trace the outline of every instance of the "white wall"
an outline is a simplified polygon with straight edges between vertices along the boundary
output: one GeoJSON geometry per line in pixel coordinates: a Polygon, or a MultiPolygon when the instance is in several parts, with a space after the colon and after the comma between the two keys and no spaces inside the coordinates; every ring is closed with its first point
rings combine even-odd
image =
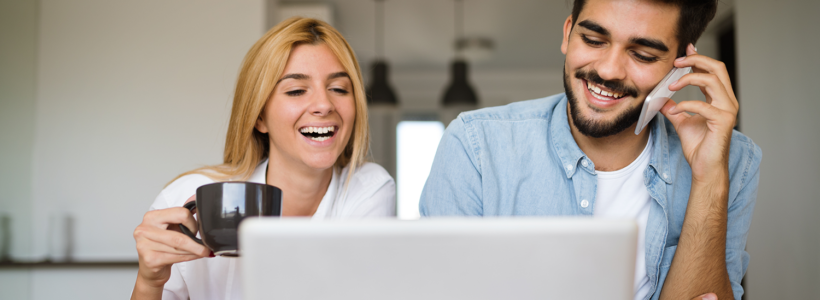
{"type": "MultiPolygon", "coordinates": [[[[49,216],[56,212],[68,213],[74,220],[74,252],[76,260],[136,260],[136,253],[131,233],[163,185],[179,173],[206,164],[219,163],[236,75],[244,54],[265,31],[264,19],[266,6],[263,0],[223,1],[139,1],[117,2],[98,0],[67,1],[50,0],[0,1],[0,100],[0,214],[12,215],[12,256],[19,260],[38,260],[46,257],[49,216]]],[[[112,299],[128,297],[136,276],[136,268],[0,269],[0,299],[112,299]]]]}
{"type": "Polygon", "coordinates": [[[0,1],[0,227],[3,226],[2,217],[10,218],[8,228],[0,228],[0,253],[4,248],[3,242],[7,240],[11,243],[5,246],[13,257],[24,256],[31,251],[31,217],[32,154],[34,138],[36,46],[38,8],[36,0],[24,1],[0,1]],[[2,237],[7,232],[11,233],[11,237],[2,237]]]}
{"type": "Polygon", "coordinates": [[[221,163],[224,139],[237,72],[244,54],[264,32],[265,7],[262,0],[232,1],[182,1],[178,0],[124,1],[89,0],[77,1],[41,0],[33,167],[33,197],[34,257],[42,257],[46,254],[49,216],[55,213],[68,213],[74,220],[74,257],[79,260],[137,259],[132,232],[153,200],[166,183],[180,173],[207,164],[221,163]]]}
{"type": "Polygon", "coordinates": [[[820,218],[820,195],[817,191],[820,174],[820,102],[816,90],[820,60],[818,53],[820,46],[820,22],[817,17],[820,7],[820,2],[813,0],[790,0],[778,1],[756,0],[739,0],[735,2],[737,27],[738,71],[742,129],[762,148],[763,156],[758,197],[747,246],[751,259],[747,277],[748,299],[816,299],[820,293],[820,218]]]}

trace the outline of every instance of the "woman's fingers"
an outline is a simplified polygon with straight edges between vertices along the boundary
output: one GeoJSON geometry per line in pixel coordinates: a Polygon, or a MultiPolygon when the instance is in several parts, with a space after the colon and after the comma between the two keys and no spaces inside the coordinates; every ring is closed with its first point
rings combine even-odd
{"type": "Polygon", "coordinates": [[[192,232],[196,233],[198,228],[197,223],[190,211],[188,209],[181,207],[174,207],[165,209],[150,211],[145,214],[141,225],[147,225],[162,229],[176,229],[175,226],[168,226],[174,224],[182,224],[189,228],[192,232]]]}
{"type": "Polygon", "coordinates": [[[141,264],[155,272],[160,269],[167,267],[175,263],[189,261],[201,258],[202,256],[191,254],[185,254],[171,253],[159,251],[142,251],[139,255],[141,264]]]}
{"type": "Polygon", "coordinates": [[[202,257],[210,255],[210,250],[182,233],[166,230],[156,228],[139,226],[134,232],[138,245],[141,241],[157,243],[166,247],[161,247],[150,243],[146,243],[144,250],[151,251],[161,251],[169,253],[182,254],[190,254],[202,257]]]}

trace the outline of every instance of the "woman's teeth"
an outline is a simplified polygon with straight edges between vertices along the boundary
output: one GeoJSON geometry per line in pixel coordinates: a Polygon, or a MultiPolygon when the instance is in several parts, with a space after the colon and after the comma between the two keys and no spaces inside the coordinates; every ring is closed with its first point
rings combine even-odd
{"type": "Polygon", "coordinates": [[[613,100],[611,99],[606,99],[599,96],[602,96],[609,97],[617,99],[623,97],[623,94],[619,93],[605,91],[592,84],[591,82],[587,82],[587,87],[591,94],[597,98],[603,100],[613,100]]]}
{"type": "Polygon", "coordinates": [[[300,129],[300,132],[304,134],[305,133],[314,133],[325,134],[329,132],[334,132],[335,128],[334,126],[330,126],[326,127],[304,127],[300,129]]]}
{"type": "Polygon", "coordinates": [[[329,126],[325,127],[304,127],[300,129],[300,133],[312,140],[321,142],[326,140],[332,137],[335,131],[335,126],[329,126]]]}

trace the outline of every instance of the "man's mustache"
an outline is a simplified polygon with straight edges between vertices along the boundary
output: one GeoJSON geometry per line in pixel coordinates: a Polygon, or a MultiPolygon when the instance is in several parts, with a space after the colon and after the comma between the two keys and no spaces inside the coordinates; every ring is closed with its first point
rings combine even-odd
{"type": "Polygon", "coordinates": [[[575,77],[579,79],[585,80],[592,83],[603,86],[611,90],[611,91],[635,98],[639,97],[637,88],[629,86],[625,84],[621,81],[611,81],[605,80],[598,75],[597,71],[593,70],[587,72],[579,69],[575,73],[575,77]]]}

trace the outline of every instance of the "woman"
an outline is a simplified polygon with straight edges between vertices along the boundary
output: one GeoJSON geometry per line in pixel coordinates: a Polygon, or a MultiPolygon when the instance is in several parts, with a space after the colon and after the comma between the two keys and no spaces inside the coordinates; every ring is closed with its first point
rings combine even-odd
{"type": "Polygon", "coordinates": [[[162,191],[134,233],[139,255],[139,273],[131,299],[240,299],[237,259],[222,257],[198,259],[214,255],[210,251],[179,232],[176,223],[197,229],[195,218],[181,205],[193,199],[197,187],[217,181],[240,180],[271,184],[283,190],[282,216],[311,216],[315,218],[343,218],[386,217],[395,215],[395,183],[382,167],[365,161],[369,142],[366,104],[360,69],[352,50],[340,33],[325,23],[314,19],[291,18],[274,27],[253,46],[246,56],[238,79],[226,141],[223,164],[199,169],[182,174],[162,191]]]}

